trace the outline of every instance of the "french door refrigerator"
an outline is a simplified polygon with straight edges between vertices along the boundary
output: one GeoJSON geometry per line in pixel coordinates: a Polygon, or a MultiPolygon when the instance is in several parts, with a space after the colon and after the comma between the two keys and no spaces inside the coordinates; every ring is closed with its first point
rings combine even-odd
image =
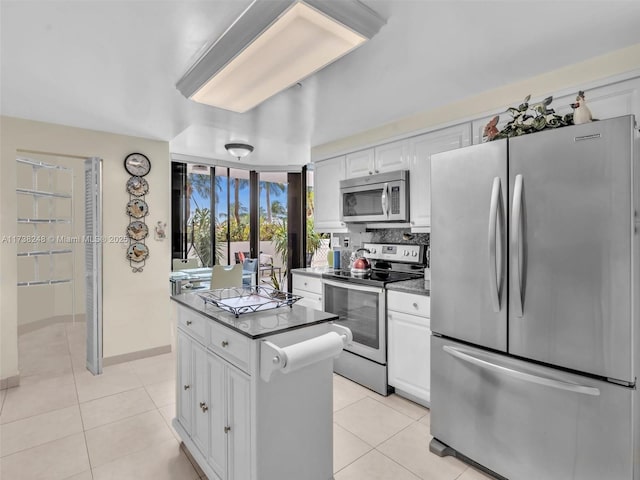
{"type": "Polygon", "coordinates": [[[639,173],[634,116],[626,116],[496,141],[431,156],[432,227],[431,238],[432,413],[430,450],[440,455],[455,454],[511,480],[640,480],[640,411],[636,381],[640,366],[640,306],[639,173]]]}

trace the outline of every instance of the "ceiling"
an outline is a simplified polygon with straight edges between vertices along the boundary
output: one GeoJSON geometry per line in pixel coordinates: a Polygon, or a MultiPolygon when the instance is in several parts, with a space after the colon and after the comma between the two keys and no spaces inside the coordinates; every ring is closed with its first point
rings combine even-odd
{"type": "Polygon", "coordinates": [[[231,161],[223,146],[230,140],[249,141],[256,149],[242,164],[292,165],[308,163],[310,148],[505,85],[640,42],[640,1],[492,1],[366,0],[362,1],[388,20],[386,26],[367,44],[243,115],[187,101],[174,86],[204,48],[232,23],[252,0],[145,0],[127,1],[105,0],[0,0],[0,114],[141,137],[170,141],[171,152],[231,161]]]}

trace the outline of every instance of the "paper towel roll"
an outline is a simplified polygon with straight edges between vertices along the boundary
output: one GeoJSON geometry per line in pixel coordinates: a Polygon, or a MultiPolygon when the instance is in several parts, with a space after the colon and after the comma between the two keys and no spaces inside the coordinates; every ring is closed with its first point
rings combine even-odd
{"type": "Polygon", "coordinates": [[[287,373],[292,372],[301,368],[326,359],[338,356],[342,350],[344,345],[342,336],[335,332],[329,332],[325,334],[281,349],[283,356],[283,365],[282,372],[287,373]]]}

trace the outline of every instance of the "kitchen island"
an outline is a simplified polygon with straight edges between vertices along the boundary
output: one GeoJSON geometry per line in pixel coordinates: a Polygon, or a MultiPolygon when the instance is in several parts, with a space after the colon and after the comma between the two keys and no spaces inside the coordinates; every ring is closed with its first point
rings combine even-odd
{"type": "Polygon", "coordinates": [[[187,448],[209,479],[232,480],[270,480],[296,478],[327,480],[333,476],[332,414],[333,360],[351,338],[351,332],[331,323],[337,316],[297,305],[287,306],[237,316],[205,302],[196,292],[172,296],[177,326],[177,371],[176,414],[173,425],[187,448]]]}

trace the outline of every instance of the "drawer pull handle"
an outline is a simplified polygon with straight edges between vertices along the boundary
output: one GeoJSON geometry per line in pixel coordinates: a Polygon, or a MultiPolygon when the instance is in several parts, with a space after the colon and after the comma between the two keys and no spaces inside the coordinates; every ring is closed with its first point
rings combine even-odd
{"type": "Polygon", "coordinates": [[[418,304],[415,302],[412,303],[413,307],[417,309],[418,308],[418,304]]]}
{"type": "Polygon", "coordinates": [[[224,432],[227,433],[229,433],[231,431],[231,427],[229,426],[225,426],[224,428],[224,432]]]}
{"type": "Polygon", "coordinates": [[[186,323],[187,327],[188,326],[192,324],[192,321],[191,320],[187,320],[186,323]]]}
{"type": "Polygon", "coordinates": [[[183,387],[185,391],[189,389],[190,387],[190,385],[184,385],[183,387]]]}
{"type": "Polygon", "coordinates": [[[229,345],[229,342],[225,340],[221,342],[222,347],[225,348],[229,345]]]}
{"type": "Polygon", "coordinates": [[[206,413],[204,412],[208,411],[208,407],[205,402],[200,402],[200,408],[201,408],[203,413],[206,413]]]}

